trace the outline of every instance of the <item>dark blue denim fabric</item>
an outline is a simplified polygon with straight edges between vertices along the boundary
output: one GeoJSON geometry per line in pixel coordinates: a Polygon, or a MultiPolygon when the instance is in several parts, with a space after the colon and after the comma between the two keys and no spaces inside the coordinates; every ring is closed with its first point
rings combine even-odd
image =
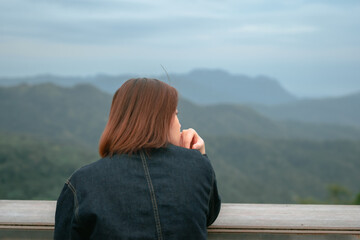
{"type": "Polygon", "coordinates": [[[154,150],[148,155],[141,153],[130,156],[126,155],[116,155],[101,159],[76,171],[66,183],[58,199],[55,220],[55,226],[54,239],[62,239],[178,239],[196,240],[207,239],[207,226],[214,222],[220,210],[220,199],[218,193],[214,171],[207,157],[196,150],[192,150],[170,145],[168,147],[154,150]]]}

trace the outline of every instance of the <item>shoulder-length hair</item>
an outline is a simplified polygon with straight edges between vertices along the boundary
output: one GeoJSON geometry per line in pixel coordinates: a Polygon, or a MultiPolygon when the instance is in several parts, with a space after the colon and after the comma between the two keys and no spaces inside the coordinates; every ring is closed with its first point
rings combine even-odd
{"type": "Polygon", "coordinates": [[[103,157],[119,153],[131,154],[143,150],[148,151],[153,148],[158,148],[165,147],[168,142],[168,136],[173,115],[176,110],[178,102],[178,93],[176,89],[163,82],[156,79],[140,78],[127,80],[114,94],[110,111],[109,118],[99,142],[99,154],[103,157]]]}

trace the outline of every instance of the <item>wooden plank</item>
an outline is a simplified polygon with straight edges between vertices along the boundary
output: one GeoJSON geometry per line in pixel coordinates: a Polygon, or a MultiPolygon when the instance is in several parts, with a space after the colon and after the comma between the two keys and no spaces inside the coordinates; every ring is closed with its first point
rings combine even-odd
{"type": "Polygon", "coordinates": [[[211,227],[210,225],[209,232],[213,229],[217,232],[237,231],[242,232],[254,231],[255,232],[282,232],[297,231],[302,233],[311,232],[327,233],[336,232],[344,232],[360,234],[360,206],[356,205],[307,205],[293,204],[289,205],[281,204],[223,204],[219,217],[211,227]]]}
{"type": "Polygon", "coordinates": [[[47,201],[15,200],[0,200],[0,227],[4,226],[5,227],[10,225],[17,226],[54,226],[54,221],[56,205],[56,201],[47,201]]]}
{"type": "MultiPolygon", "coordinates": [[[[223,204],[219,217],[212,226],[208,229],[209,233],[265,233],[308,234],[345,234],[360,235],[360,206],[354,205],[296,205],[274,204],[223,204]]],[[[0,200],[0,229],[29,229],[48,230],[53,229],[56,201],[30,201],[8,200],[0,200]]]]}

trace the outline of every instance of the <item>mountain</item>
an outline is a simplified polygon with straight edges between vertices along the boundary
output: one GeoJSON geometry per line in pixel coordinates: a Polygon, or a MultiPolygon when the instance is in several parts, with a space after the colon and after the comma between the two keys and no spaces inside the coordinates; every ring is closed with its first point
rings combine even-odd
{"type": "Polygon", "coordinates": [[[171,84],[175,86],[183,97],[198,104],[236,103],[259,103],[272,105],[273,104],[285,103],[295,101],[296,98],[279,85],[280,84],[275,80],[265,76],[260,76],[252,78],[244,75],[234,75],[222,70],[198,69],[186,74],[174,74],[170,75],[171,84]]]}
{"type": "Polygon", "coordinates": [[[345,96],[329,98],[301,100],[295,102],[270,106],[260,105],[252,105],[251,107],[263,115],[275,120],[288,120],[319,124],[324,123],[360,127],[360,92],[359,92],[345,96]]]}
{"type": "Polygon", "coordinates": [[[200,134],[210,136],[255,136],[263,138],[290,139],[310,139],[314,140],[335,139],[360,139],[360,129],[347,126],[340,126],[333,124],[316,124],[291,121],[275,121],[263,116],[248,106],[243,105],[223,104],[204,106],[194,104],[184,99],[181,99],[178,106],[179,114],[178,116],[183,128],[187,128],[191,127],[196,129],[200,134]]]}
{"type": "MultiPolygon", "coordinates": [[[[0,116],[0,130],[10,132],[27,133],[56,138],[66,138],[84,143],[95,147],[106,123],[111,103],[111,96],[88,84],[77,85],[71,88],[57,86],[51,83],[45,83],[37,85],[28,85],[24,84],[13,87],[0,87],[0,111],[5,113],[0,116]]],[[[183,128],[194,127],[201,135],[242,136],[255,136],[269,138],[281,138],[285,139],[294,138],[315,139],[319,140],[326,139],[360,139],[360,130],[345,126],[327,125],[316,125],[304,123],[284,123],[268,119],[250,108],[242,105],[223,104],[206,106],[196,105],[182,98],[179,103],[179,118],[183,128]]]]}
{"type": "MultiPolygon", "coordinates": [[[[164,76],[153,76],[168,83],[176,88],[182,97],[198,104],[205,105],[223,103],[248,103],[275,104],[291,102],[297,99],[289,93],[275,80],[265,76],[260,76],[253,78],[243,75],[233,75],[223,70],[201,69],[197,69],[185,74],[169,74],[169,79],[164,76]]],[[[99,88],[110,93],[114,93],[124,81],[132,77],[142,77],[140,76],[123,75],[119,76],[98,75],[93,79],[92,83],[99,88]]]]}
{"type": "MultiPolygon", "coordinates": [[[[246,103],[270,104],[288,103],[297,99],[289,93],[275,80],[265,76],[260,76],[252,78],[244,75],[233,75],[223,70],[201,69],[197,69],[185,74],[169,74],[169,80],[163,76],[151,76],[170,83],[177,89],[182,97],[198,104],[235,103],[246,103]]],[[[121,86],[123,82],[130,78],[138,77],[142,77],[135,74],[130,74],[113,76],[102,74],[90,77],[65,77],[48,75],[44,75],[16,78],[0,78],[0,86],[13,86],[22,83],[35,84],[51,82],[61,86],[73,86],[77,84],[89,83],[108,93],[112,94],[121,86]]]]}
{"type": "MultiPolygon", "coordinates": [[[[202,106],[194,104],[182,98],[179,103],[179,117],[183,128],[194,127],[205,140],[207,152],[214,166],[218,179],[219,190],[223,197],[223,202],[254,202],[293,203],[308,197],[326,199],[326,187],[330,184],[336,183],[344,186],[354,193],[360,191],[358,183],[359,179],[360,132],[356,128],[317,124],[273,121],[263,116],[247,106],[224,104],[202,106]]],[[[22,85],[10,87],[0,87],[0,172],[0,198],[25,199],[56,199],[65,179],[78,167],[98,159],[97,143],[106,122],[111,102],[111,96],[88,84],[83,84],[72,87],[60,87],[51,83],[34,85],[22,85]]]]}
{"type": "Polygon", "coordinates": [[[14,87],[0,87],[0,110],[3,114],[0,115],[0,130],[7,132],[28,133],[40,136],[49,136],[53,138],[66,138],[88,144],[93,146],[97,144],[100,135],[106,123],[111,101],[111,96],[90,85],[78,85],[71,88],[60,87],[50,83],[43,83],[45,84],[33,85],[22,84],[14,87]]]}
{"type": "Polygon", "coordinates": [[[0,80],[0,86],[14,86],[22,84],[32,84],[30,85],[45,83],[51,83],[55,84],[59,86],[65,86],[70,87],[78,84],[94,82],[93,77],[86,77],[64,76],[58,76],[50,74],[43,74],[41,75],[30,76],[16,77],[1,77],[0,80]]]}

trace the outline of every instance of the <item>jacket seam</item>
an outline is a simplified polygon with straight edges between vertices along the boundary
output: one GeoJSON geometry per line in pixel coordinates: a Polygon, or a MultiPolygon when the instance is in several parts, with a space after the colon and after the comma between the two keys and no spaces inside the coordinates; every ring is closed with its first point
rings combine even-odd
{"type": "Polygon", "coordinates": [[[66,183],[72,192],[74,196],[74,203],[75,207],[74,212],[76,220],[79,222],[79,205],[77,195],[77,193],[75,188],[71,183],[69,179],[66,182],[66,183]]]}
{"type": "Polygon", "coordinates": [[[140,152],[140,154],[142,161],[143,166],[149,190],[152,204],[156,227],[157,234],[158,236],[157,240],[161,240],[163,239],[162,234],[160,219],[159,214],[158,207],[156,199],[155,193],[152,182],[148,167],[146,159],[143,152],[140,152]]]}

